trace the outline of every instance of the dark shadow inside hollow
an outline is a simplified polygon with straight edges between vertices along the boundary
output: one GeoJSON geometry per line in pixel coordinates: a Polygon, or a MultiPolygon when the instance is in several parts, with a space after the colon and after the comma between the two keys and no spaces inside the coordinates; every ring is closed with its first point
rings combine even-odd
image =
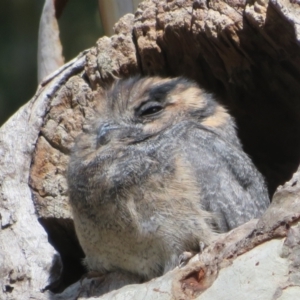
{"type": "Polygon", "coordinates": [[[60,255],[62,267],[59,271],[53,267],[53,272],[60,272],[60,274],[55,274],[57,276],[53,276],[54,274],[50,274],[50,277],[54,277],[57,279],[53,282],[51,282],[47,289],[54,293],[60,293],[66,288],[80,279],[86,272],[86,270],[83,265],[82,261],[85,256],[76,236],[73,220],[67,219],[44,218],[40,218],[39,221],[44,228],[48,235],[48,241],[55,249],[60,255]]]}
{"type": "Polygon", "coordinates": [[[238,29],[227,28],[220,32],[217,38],[208,36],[204,33],[195,33],[188,28],[165,28],[163,37],[157,41],[166,60],[164,70],[160,70],[160,65],[151,67],[151,75],[156,68],[158,74],[166,76],[185,76],[196,81],[203,87],[217,96],[218,101],[224,104],[236,121],[238,133],[245,151],[251,158],[266,180],[271,198],[277,187],[290,179],[299,166],[300,160],[300,87],[299,83],[300,73],[300,53],[299,45],[290,41],[296,41],[294,27],[269,3],[265,25],[261,28],[255,28],[247,18],[243,18],[243,25],[238,29]],[[233,30],[237,33],[236,39],[231,38],[233,30]]]}

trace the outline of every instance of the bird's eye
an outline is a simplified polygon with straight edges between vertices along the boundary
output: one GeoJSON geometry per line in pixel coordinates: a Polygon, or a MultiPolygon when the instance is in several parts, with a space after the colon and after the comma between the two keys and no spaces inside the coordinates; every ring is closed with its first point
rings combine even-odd
{"type": "Polygon", "coordinates": [[[156,102],[148,102],[140,107],[139,112],[139,116],[147,116],[152,115],[162,110],[163,108],[163,107],[160,103],[156,102]]]}
{"type": "Polygon", "coordinates": [[[141,113],[141,116],[150,115],[155,113],[161,110],[163,108],[160,106],[154,106],[149,108],[148,108],[141,113]]]}

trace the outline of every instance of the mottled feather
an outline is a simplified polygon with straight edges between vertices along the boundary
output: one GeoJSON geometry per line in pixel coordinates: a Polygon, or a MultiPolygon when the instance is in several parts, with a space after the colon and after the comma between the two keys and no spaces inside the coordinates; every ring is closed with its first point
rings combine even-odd
{"type": "Polygon", "coordinates": [[[215,101],[213,96],[202,89],[195,83],[183,78],[139,77],[116,81],[99,100],[99,108],[89,130],[78,137],[70,159],[68,174],[70,201],[73,211],[76,230],[81,245],[86,255],[85,263],[89,269],[103,273],[118,271],[134,275],[144,281],[163,274],[177,265],[179,255],[185,251],[199,251],[199,241],[208,244],[214,239],[218,232],[225,232],[261,215],[269,204],[268,193],[263,179],[249,158],[243,151],[237,136],[233,119],[222,106],[215,101]]]}

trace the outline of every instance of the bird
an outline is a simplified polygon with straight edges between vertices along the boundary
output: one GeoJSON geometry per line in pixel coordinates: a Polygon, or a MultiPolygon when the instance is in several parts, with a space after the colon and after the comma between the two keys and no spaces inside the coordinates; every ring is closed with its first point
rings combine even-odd
{"type": "Polygon", "coordinates": [[[129,278],[127,283],[122,279],[120,285],[135,282],[143,282],[162,275],[176,267],[180,256],[185,252],[194,253],[199,251],[199,243],[211,244],[219,234],[228,231],[254,218],[259,218],[267,208],[270,202],[265,181],[243,149],[238,137],[235,122],[226,109],[216,100],[216,96],[199,86],[195,81],[182,77],[165,78],[157,76],[147,77],[136,76],[117,80],[99,96],[93,117],[82,132],[76,139],[71,153],[67,174],[70,204],[72,209],[76,233],[86,256],[84,262],[88,270],[106,274],[120,273],[129,278]]]}

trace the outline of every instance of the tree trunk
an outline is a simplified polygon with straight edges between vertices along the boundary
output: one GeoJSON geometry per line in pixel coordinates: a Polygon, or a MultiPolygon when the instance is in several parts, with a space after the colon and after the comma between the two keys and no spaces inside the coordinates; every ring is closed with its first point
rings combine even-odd
{"type": "Polygon", "coordinates": [[[1,222],[0,241],[0,265],[1,299],[86,299],[95,296],[105,299],[300,299],[299,263],[300,235],[299,165],[300,153],[300,83],[300,7],[296,1],[278,0],[250,2],[234,1],[166,1],[149,0],[141,3],[135,15],[126,15],[115,25],[115,35],[99,39],[96,45],[62,67],[42,82],[35,96],[10,119],[0,130],[0,199],[0,218],[1,222]],[[277,188],[270,207],[260,220],[253,220],[226,234],[220,235],[218,239],[189,261],[185,267],[177,268],[161,277],[143,284],[131,285],[101,296],[103,285],[98,279],[80,279],[85,271],[80,264],[84,254],[76,238],[67,196],[66,169],[74,139],[82,130],[85,118],[93,113],[93,109],[104,86],[116,78],[136,75],[188,76],[216,95],[236,119],[239,135],[246,151],[267,180],[271,196],[277,188]]]}

